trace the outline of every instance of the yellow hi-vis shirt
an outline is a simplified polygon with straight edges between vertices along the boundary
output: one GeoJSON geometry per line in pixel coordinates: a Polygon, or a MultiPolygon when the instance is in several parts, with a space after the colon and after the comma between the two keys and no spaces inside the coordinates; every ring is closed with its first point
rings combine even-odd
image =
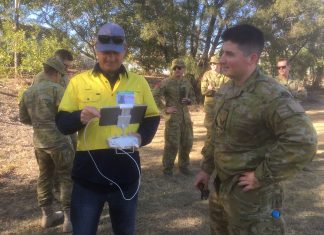
{"type": "MultiPolygon", "coordinates": [[[[133,94],[134,104],[138,104],[147,105],[145,117],[159,116],[159,111],[157,107],[148,84],[144,77],[130,72],[120,74],[118,79],[113,88],[111,87],[109,82],[101,72],[93,72],[93,70],[89,70],[77,75],[71,79],[66,89],[63,97],[59,106],[59,111],[64,111],[71,112],[81,110],[87,106],[91,106],[96,107],[99,111],[102,107],[111,106],[118,106],[117,98],[122,93],[133,94]]],[[[105,149],[109,148],[107,141],[108,138],[122,135],[122,129],[116,125],[110,126],[99,126],[99,119],[97,118],[89,123],[86,129],[86,134],[84,137],[85,127],[78,132],[78,145],[77,150],[80,151],[88,150],[105,149]]],[[[130,124],[126,129],[126,133],[138,132],[139,124],[130,124]]]]}

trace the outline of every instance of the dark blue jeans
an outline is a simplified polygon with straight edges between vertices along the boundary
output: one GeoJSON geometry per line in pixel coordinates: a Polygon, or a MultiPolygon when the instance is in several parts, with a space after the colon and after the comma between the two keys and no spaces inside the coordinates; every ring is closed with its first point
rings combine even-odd
{"type": "MultiPolygon", "coordinates": [[[[119,190],[112,192],[103,192],[95,191],[76,182],[74,182],[71,203],[71,219],[73,227],[73,234],[78,235],[95,235],[97,231],[99,221],[105,202],[108,202],[109,208],[109,212],[114,235],[135,235],[135,219],[138,196],[136,195],[131,201],[124,200],[119,190]]],[[[128,195],[133,195],[136,190],[138,181],[133,184],[124,193],[126,197],[131,197],[128,195]]]]}

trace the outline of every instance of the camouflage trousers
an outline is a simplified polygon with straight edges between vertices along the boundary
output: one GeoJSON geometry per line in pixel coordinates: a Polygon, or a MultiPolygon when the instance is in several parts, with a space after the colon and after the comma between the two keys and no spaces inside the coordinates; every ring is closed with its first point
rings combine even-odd
{"type": "MultiPolygon", "coordinates": [[[[214,121],[215,116],[215,112],[214,112],[213,108],[215,104],[216,103],[209,101],[211,100],[206,100],[204,104],[204,113],[205,111],[204,125],[206,128],[206,135],[205,144],[210,141],[208,140],[211,138],[210,131],[212,127],[212,125],[214,121]]],[[[204,155],[206,151],[206,147],[204,145],[201,152],[203,156],[204,155]]],[[[206,98],[210,99],[213,97],[207,97],[206,98]]]]}
{"type": "MultiPolygon", "coordinates": [[[[77,147],[77,133],[76,133],[69,135],[69,140],[72,145],[74,153],[75,154],[77,147]]],[[[57,173],[55,168],[53,183],[54,185],[54,191],[58,193],[60,192],[60,189],[57,173]]]]}
{"type": "Polygon", "coordinates": [[[177,122],[173,120],[167,120],[165,126],[165,133],[164,131],[165,143],[163,157],[162,161],[163,165],[163,171],[166,173],[171,173],[173,169],[175,160],[179,151],[178,160],[178,164],[179,168],[187,168],[190,162],[189,155],[192,148],[193,142],[193,127],[191,121],[187,121],[177,122]]]}
{"type": "Polygon", "coordinates": [[[209,127],[212,126],[215,116],[215,112],[214,107],[215,109],[215,104],[214,97],[206,97],[205,100],[206,98],[204,105],[205,118],[204,119],[204,125],[207,129],[207,131],[209,127]]]}
{"type": "Polygon", "coordinates": [[[276,184],[271,185],[247,192],[243,192],[240,186],[234,185],[224,185],[219,183],[216,186],[216,192],[210,194],[209,201],[210,231],[212,235],[285,235],[285,227],[283,217],[273,218],[271,214],[274,209],[281,211],[282,207],[283,194],[281,187],[276,184]]]}
{"type": "Polygon", "coordinates": [[[54,197],[53,192],[54,175],[55,171],[58,179],[60,190],[60,200],[62,205],[62,209],[70,209],[70,203],[72,186],[71,173],[73,162],[74,156],[74,152],[70,143],[59,147],[51,148],[35,148],[35,154],[39,168],[39,175],[37,183],[37,191],[38,205],[41,207],[51,205],[54,197]]]}

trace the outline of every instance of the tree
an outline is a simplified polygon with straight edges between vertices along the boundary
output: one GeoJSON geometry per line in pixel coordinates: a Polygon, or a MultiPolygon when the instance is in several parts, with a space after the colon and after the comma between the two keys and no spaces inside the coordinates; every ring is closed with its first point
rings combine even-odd
{"type": "Polygon", "coordinates": [[[3,23],[1,32],[2,36],[0,39],[0,58],[2,63],[0,65],[0,73],[2,77],[4,76],[8,77],[12,76],[13,55],[16,51],[20,56],[19,63],[15,69],[14,67],[14,75],[19,74],[28,73],[35,74],[42,70],[42,64],[47,58],[51,57],[58,48],[65,48],[70,43],[65,39],[61,40],[52,32],[38,26],[21,26],[18,31],[13,30],[13,22],[8,21],[3,23]]]}
{"type": "Polygon", "coordinates": [[[267,40],[266,55],[267,66],[269,72],[275,75],[276,60],[280,57],[287,57],[293,65],[295,77],[302,79],[304,79],[307,70],[315,65],[318,60],[323,60],[323,53],[317,53],[312,48],[316,47],[318,49],[323,47],[323,41],[318,41],[322,34],[324,23],[323,14],[324,16],[324,8],[322,3],[316,0],[304,1],[291,0],[281,1],[260,1],[256,1],[255,5],[257,9],[256,13],[248,20],[263,29],[267,40]]]}
{"type": "MultiPolygon", "coordinates": [[[[77,51],[90,58],[95,59],[95,50],[96,32],[101,25],[107,22],[115,22],[123,26],[127,34],[128,54],[128,60],[141,66],[147,71],[160,71],[167,68],[173,58],[182,57],[187,58],[191,65],[199,63],[202,70],[207,69],[209,57],[218,53],[221,45],[220,37],[224,30],[232,25],[245,22],[254,24],[264,31],[266,39],[266,49],[261,61],[263,69],[275,75],[275,66],[277,57],[285,56],[290,58],[295,68],[295,75],[302,77],[311,70],[312,76],[321,73],[322,69],[323,54],[321,49],[323,45],[321,38],[323,27],[323,4],[317,0],[288,0],[284,1],[246,0],[206,0],[202,1],[194,0],[114,0],[110,1],[98,0],[65,0],[33,1],[21,0],[21,20],[24,22],[28,14],[38,17],[32,22],[36,24],[48,27],[57,40],[65,40],[73,51],[77,51]]],[[[4,10],[11,1],[5,0],[0,5],[0,31],[4,20],[9,14],[4,10]]]]}

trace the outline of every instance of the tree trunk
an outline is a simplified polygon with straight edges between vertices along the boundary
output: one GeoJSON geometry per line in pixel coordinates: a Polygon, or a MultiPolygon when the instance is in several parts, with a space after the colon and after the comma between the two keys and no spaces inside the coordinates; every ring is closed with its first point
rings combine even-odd
{"type": "Polygon", "coordinates": [[[209,58],[215,54],[216,49],[219,44],[219,41],[223,31],[224,27],[223,26],[219,28],[216,36],[212,44],[212,47],[210,51],[209,58]]]}
{"type": "Polygon", "coordinates": [[[324,68],[323,66],[319,66],[314,70],[316,71],[315,74],[315,80],[313,84],[312,83],[312,87],[316,88],[320,88],[321,86],[324,72],[324,68]]]}
{"type": "Polygon", "coordinates": [[[216,18],[215,16],[211,16],[211,18],[208,25],[208,29],[206,34],[206,38],[205,45],[202,57],[205,59],[208,59],[208,53],[210,48],[212,35],[214,31],[215,21],[216,23],[216,18]]]}
{"type": "MultiPolygon", "coordinates": [[[[19,29],[19,14],[20,0],[15,0],[14,5],[15,3],[14,23],[14,32],[17,32],[19,29]]],[[[14,75],[15,79],[17,78],[18,74],[18,60],[17,43],[19,43],[15,41],[14,57],[14,75]]]]}

